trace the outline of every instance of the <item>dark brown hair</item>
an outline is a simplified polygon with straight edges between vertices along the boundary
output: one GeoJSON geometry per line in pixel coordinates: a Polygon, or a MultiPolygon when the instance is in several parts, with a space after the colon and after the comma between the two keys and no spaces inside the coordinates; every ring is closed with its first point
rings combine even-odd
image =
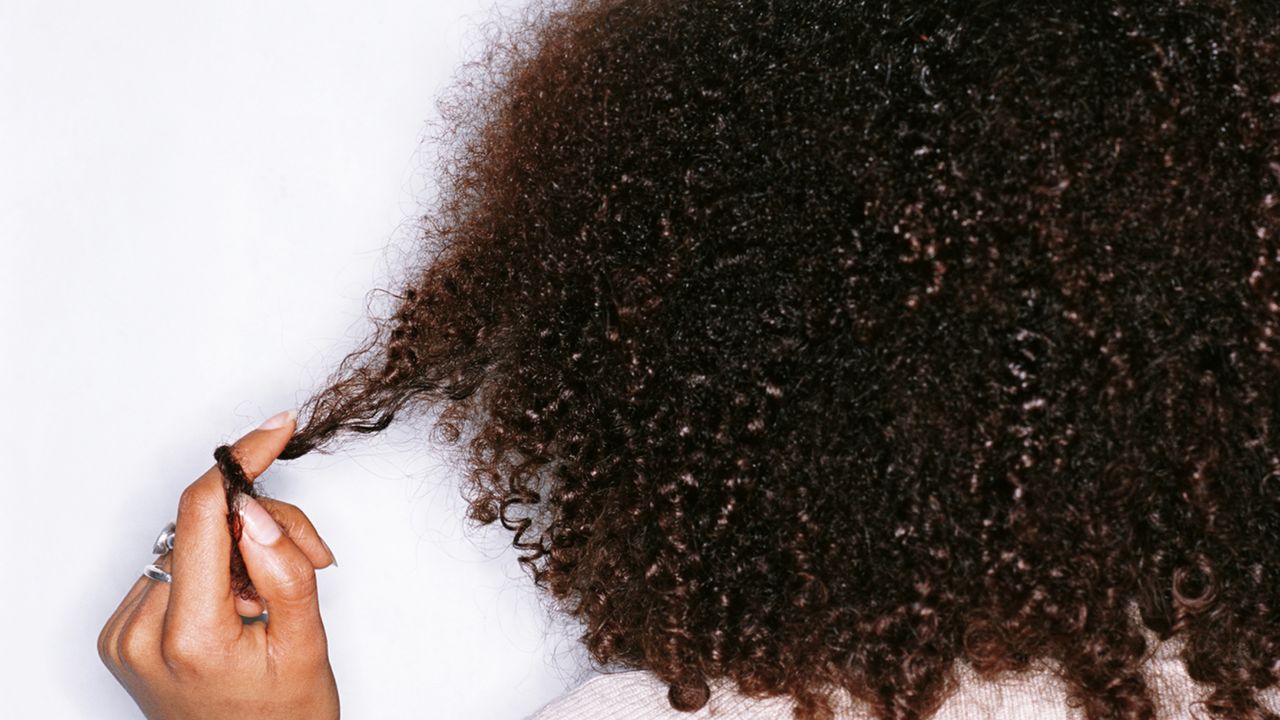
{"type": "Polygon", "coordinates": [[[413,410],[432,410],[435,434],[465,456],[471,517],[508,528],[533,579],[583,625],[593,658],[649,670],[671,685],[672,705],[691,710],[707,702],[707,679],[730,677],[744,694],[793,696],[798,719],[829,716],[828,689],[845,688],[884,718],[928,718],[951,690],[953,660],[965,659],[986,676],[1052,658],[1089,719],[1154,717],[1153,692],[1139,671],[1147,644],[1127,607],[1161,638],[1179,635],[1189,676],[1212,687],[1204,706],[1218,718],[1271,718],[1254,693],[1277,682],[1280,647],[1280,24],[1275,2],[1123,0],[1097,3],[586,0],[539,5],[495,34],[443,101],[439,198],[422,223],[421,246],[377,331],[303,407],[301,426],[282,459],[331,446],[342,435],[377,432],[413,410]]]}

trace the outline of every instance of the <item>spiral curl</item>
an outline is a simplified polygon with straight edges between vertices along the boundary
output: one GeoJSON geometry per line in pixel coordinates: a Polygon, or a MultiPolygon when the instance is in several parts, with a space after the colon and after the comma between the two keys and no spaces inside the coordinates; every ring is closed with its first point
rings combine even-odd
{"type": "Polygon", "coordinates": [[[1158,704],[1141,671],[1148,649],[1141,628],[1185,640],[1180,657],[1191,677],[1212,689],[1201,704],[1214,718],[1278,719],[1256,699],[1280,668],[1280,336],[1280,17],[1269,2],[1119,0],[1095,3],[960,3],[811,0],[583,0],[540,4],[496,30],[441,102],[440,200],[422,222],[422,252],[372,335],[307,403],[282,459],[328,448],[344,435],[384,431],[398,415],[433,408],[437,437],[462,452],[471,519],[504,526],[535,583],[580,621],[593,659],[647,669],[671,685],[671,706],[692,711],[709,701],[709,680],[728,677],[749,696],[790,695],[797,720],[830,718],[840,689],[886,720],[930,717],[953,690],[957,659],[989,678],[1051,660],[1088,720],[1155,718],[1158,704]]]}

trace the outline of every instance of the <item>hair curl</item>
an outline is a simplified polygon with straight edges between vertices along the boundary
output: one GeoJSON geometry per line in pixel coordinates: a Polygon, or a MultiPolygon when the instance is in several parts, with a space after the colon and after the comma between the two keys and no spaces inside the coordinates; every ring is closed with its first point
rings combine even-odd
{"type": "Polygon", "coordinates": [[[830,689],[845,688],[882,718],[928,718],[953,688],[953,661],[964,658],[986,677],[1052,658],[1087,718],[1153,718],[1156,704],[1139,668],[1148,646],[1130,606],[1159,638],[1180,637],[1188,675],[1212,688],[1203,705],[1217,718],[1276,718],[1255,695],[1280,680],[1280,24],[1274,2],[1122,0],[1078,3],[789,0],[586,0],[539,5],[491,39],[444,98],[440,197],[422,223],[422,250],[371,337],[303,407],[301,428],[280,457],[294,458],[353,432],[381,432],[397,415],[431,407],[440,438],[466,452],[470,517],[503,524],[536,583],[582,622],[592,657],[649,670],[670,684],[672,706],[693,710],[707,702],[708,678],[731,677],[744,694],[792,696],[799,719],[830,717],[830,689]]]}

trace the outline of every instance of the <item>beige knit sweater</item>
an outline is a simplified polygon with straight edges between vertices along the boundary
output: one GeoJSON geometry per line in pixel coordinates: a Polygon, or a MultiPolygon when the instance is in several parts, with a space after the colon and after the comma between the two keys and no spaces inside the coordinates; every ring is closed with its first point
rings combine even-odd
{"type": "MultiPolygon", "coordinates": [[[[632,670],[597,675],[534,714],[529,720],[766,720],[790,720],[792,703],[786,698],[751,699],[738,693],[731,683],[721,679],[711,684],[712,695],[707,705],[693,714],[672,710],[667,699],[667,686],[647,671],[632,670]]],[[[959,690],[942,705],[934,720],[1083,720],[1083,711],[1067,707],[1064,685],[1045,663],[1022,675],[1011,675],[998,682],[981,681],[967,662],[956,662],[959,690]]],[[[1162,643],[1144,628],[1152,652],[1143,669],[1158,704],[1157,712],[1160,720],[1189,720],[1210,717],[1194,704],[1203,697],[1204,687],[1189,678],[1177,656],[1181,642],[1176,637],[1162,643]]],[[[867,720],[872,717],[867,708],[841,691],[837,696],[839,720],[867,720]]],[[[1280,689],[1273,687],[1259,694],[1261,702],[1274,712],[1280,712],[1280,689]]]]}

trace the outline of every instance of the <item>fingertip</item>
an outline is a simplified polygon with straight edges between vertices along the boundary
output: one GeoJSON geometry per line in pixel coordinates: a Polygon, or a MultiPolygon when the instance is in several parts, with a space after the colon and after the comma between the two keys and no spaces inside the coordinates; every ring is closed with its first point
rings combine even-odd
{"type": "Polygon", "coordinates": [[[291,433],[296,424],[297,409],[289,409],[275,414],[264,421],[257,429],[260,430],[275,430],[285,428],[289,428],[291,433]]]}
{"type": "Polygon", "coordinates": [[[335,555],[324,539],[317,534],[317,538],[329,555],[329,563],[323,567],[331,566],[336,567],[338,566],[335,555]]]}
{"type": "Polygon", "coordinates": [[[257,590],[269,603],[268,587],[282,583],[292,583],[299,579],[297,576],[309,574],[314,577],[314,566],[305,553],[288,535],[284,529],[258,500],[246,494],[241,494],[235,500],[237,511],[242,519],[244,531],[240,540],[240,548],[248,570],[257,590]]]}
{"type": "Polygon", "coordinates": [[[315,569],[322,569],[337,564],[335,555],[324,539],[320,536],[313,523],[301,509],[286,502],[269,498],[257,497],[257,502],[263,506],[285,533],[307,557],[315,569]]]}
{"type": "Polygon", "coordinates": [[[284,534],[279,525],[263,506],[252,497],[246,494],[239,494],[235,501],[236,509],[243,521],[245,534],[251,541],[264,546],[274,546],[284,534]]]}
{"type": "Polygon", "coordinates": [[[319,616],[316,569],[303,551],[283,532],[268,545],[251,536],[250,526],[254,512],[250,508],[258,504],[250,499],[245,501],[245,531],[240,541],[241,552],[245,560],[246,569],[269,617],[267,627],[269,635],[293,643],[306,643],[318,638],[323,639],[322,626],[319,616]]]}
{"type": "Polygon", "coordinates": [[[261,423],[258,427],[239,438],[234,444],[237,459],[246,476],[251,481],[257,478],[280,454],[291,439],[296,428],[297,410],[291,409],[277,413],[261,423]]]}

